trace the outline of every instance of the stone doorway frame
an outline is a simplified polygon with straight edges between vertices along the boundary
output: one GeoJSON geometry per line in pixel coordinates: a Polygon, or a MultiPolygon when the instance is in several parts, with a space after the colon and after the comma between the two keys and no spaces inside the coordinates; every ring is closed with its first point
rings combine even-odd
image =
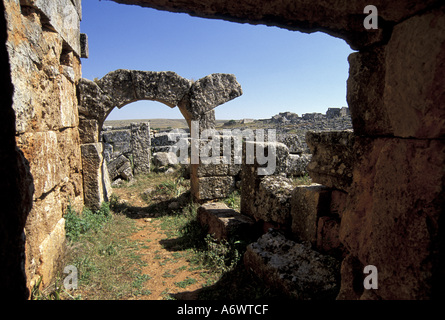
{"type": "MultiPolygon", "coordinates": [[[[114,108],[122,108],[130,103],[142,100],[148,100],[161,102],[171,108],[178,107],[188,124],[190,129],[192,121],[199,121],[199,131],[215,128],[215,115],[214,108],[242,95],[242,90],[234,75],[217,73],[209,75],[196,81],[185,79],[173,72],[167,71],[160,72],[119,69],[106,74],[102,79],[94,81],[86,79],[80,79],[78,86],[79,118],[79,130],[81,145],[85,206],[91,209],[98,209],[103,201],[107,201],[109,196],[107,191],[109,183],[108,172],[104,168],[103,145],[99,137],[105,120],[114,108]]],[[[198,194],[199,180],[192,177],[192,194],[198,194]]],[[[192,175],[196,170],[192,170],[192,175]]]]}

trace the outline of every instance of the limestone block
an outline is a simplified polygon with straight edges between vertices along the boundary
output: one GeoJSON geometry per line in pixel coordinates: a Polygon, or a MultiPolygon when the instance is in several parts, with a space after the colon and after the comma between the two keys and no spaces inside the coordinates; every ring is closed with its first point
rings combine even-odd
{"type": "Polygon", "coordinates": [[[407,18],[437,3],[435,0],[430,0],[410,2],[408,6],[405,0],[392,1],[376,0],[371,3],[378,8],[379,20],[385,22],[379,24],[379,28],[375,30],[368,30],[364,28],[363,21],[366,16],[363,11],[368,2],[363,0],[347,3],[340,1],[315,1],[301,0],[297,1],[291,0],[265,3],[260,6],[254,1],[233,1],[207,0],[205,7],[201,0],[191,0],[181,3],[164,0],[114,0],[115,2],[138,5],[176,12],[185,12],[197,16],[208,18],[220,18],[243,23],[262,24],[276,26],[294,31],[312,32],[321,31],[346,40],[349,45],[355,50],[368,47],[385,40],[385,35],[388,27],[386,21],[390,26],[394,23],[407,18]]]}
{"type": "Polygon", "coordinates": [[[288,147],[290,153],[301,155],[303,154],[307,154],[311,153],[305,141],[305,137],[304,133],[300,133],[302,134],[277,134],[276,136],[277,142],[280,142],[284,144],[288,147]]]}
{"type": "Polygon", "coordinates": [[[60,266],[65,250],[65,219],[61,218],[58,222],[53,230],[47,236],[44,241],[40,244],[39,249],[40,253],[39,257],[40,263],[41,263],[39,267],[38,272],[42,277],[42,285],[45,286],[49,285],[53,278],[56,274],[60,266]]]}
{"type": "Polygon", "coordinates": [[[102,169],[103,159],[102,152],[103,150],[102,143],[91,143],[87,144],[81,145],[82,157],[83,174],[85,206],[93,210],[99,209],[104,199],[102,169]]]}
{"type": "Polygon", "coordinates": [[[430,297],[435,269],[439,267],[439,222],[444,206],[443,188],[445,160],[445,143],[441,140],[423,140],[388,138],[372,139],[358,138],[355,147],[358,156],[354,171],[354,179],[348,195],[348,203],[341,219],[340,232],[340,239],[352,255],[364,265],[374,264],[378,269],[379,283],[386,283],[377,292],[382,299],[420,299],[430,297]]]}
{"type": "Polygon", "coordinates": [[[235,181],[234,177],[230,176],[223,176],[219,177],[204,177],[198,178],[198,191],[195,195],[195,198],[200,201],[205,200],[219,199],[228,197],[235,189],[235,181]]]}
{"type": "MultiPolygon", "coordinates": [[[[113,180],[120,176],[125,170],[129,168],[131,169],[131,164],[130,160],[123,155],[120,155],[119,157],[113,160],[109,163],[107,165],[110,179],[113,180]]],[[[129,173],[127,171],[125,174],[129,173]]]]}
{"type": "Polygon", "coordinates": [[[26,133],[19,136],[18,140],[18,144],[30,164],[31,172],[34,182],[34,199],[41,197],[44,194],[50,192],[57,185],[61,182],[64,177],[61,169],[63,168],[59,160],[59,147],[57,134],[53,131],[46,132],[26,133]]]}
{"type": "Polygon", "coordinates": [[[329,214],[330,196],[330,192],[329,188],[316,183],[307,186],[305,185],[296,186],[292,192],[291,206],[292,228],[293,234],[303,241],[309,241],[313,244],[316,244],[317,240],[317,229],[318,217],[329,214]]]}
{"type": "Polygon", "coordinates": [[[79,117],[89,119],[94,119],[98,120],[99,124],[103,123],[108,115],[115,106],[114,102],[111,97],[106,94],[95,82],[87,79],[80,79],[78,84],[79,100],[79,117]]]}
{"type": "MultiPolygon", "coordinates": [[[[242,191],[241,196],[241,212],[249,216],[255,216],[258,207],[257,202],[258,191],[260,187],[261,182],[266,176],[257,174],[260,166],[256,160],[256,149],[259,143],[246,141],[248,142],[243,143],[243,161],[241,167],[241,187],[242,191]]],[[[267,150],[269,144],[274,146],[271,150],[275,150],[275,169],[274,174],[277,174],[281,172],[285,172],[289,155],[288,149],[283,143],[270,143],[266,142],[261,144],[262,148],[267,150]]],[[[268,153],[273,156],[273,151],[268,153]]]]}
{"type": "Polygon", "coordinates": [[[42,12],[46,17],[49,24],[56,32],[62,36],[64,40],[71,48],[75,52],[77,56],[81,56],[80,47],[80,19],[77,8],[76,8],[71,0],[58,0],[54,1],[40,0],[25,0],[21,2],[25,5],[33,6],[42,12]]]}
{"type": "Polygon", "coordinates": [[[244,256],[244,262],[247,268],[253,272],[262,279],[269,285],[279,290],[285,294],[295,299],[302,300],[334,300],[338,292],[339,286],[338,282],[340,265],[337,260],[330,256],[321,254],[311,249],[307,244],[295,242],[287,239],[282,235],[276,232],[270,232],[265,234],[256,241],[248,246],[244,256]]]}
{"type": "Polygon", "coordinates": [[[180,103],[189,113],[193,119],[198,119],[199,115],[205,114],[220,105],[242,95],[242,90],[234,75],[230,74],[211,74],[193,83],[188,94],[184,98],[184,100],[180,103]]]}
{"type": "Polygon", "coordinates": [[[80,119],[79,124],[79,131],[80,139],[82,144],[92,143],[96,143],[99,142],[99,125],[97,120],[93,119],[89,120],[85,119],[80,119]]]}
{"type": "Polygon", "coordinates": [[[350,68],[348,82],[347,98],[351,113],[354,130],[357,135],[376,136],[390,136],[424,138],[439,138],[445,135],[444,76],[443,57],[445,53],[445,15],[442,9],[411,17],[395,26],[388,44],[384,47],[377,47],[364,52],[351,54],[349,58],[350,68]]]}
{"type": "Polygon", "coordinates": [[[142,174],[150,172],[150,161],[151,155],[150,148],[151,144],[150,133],[150,127],[148,122],[146,123],[139,123],[141,124],[133,123],[131,125],[131,149],[133,158],[134,174],[142,174]]]}
{"type": "Polygon", "coordinates": [[[197,170],[198,177],[222,176],[236,176],[240,173],[241,169],[241,165],[239,164],[223,164],[222,162],[222,158],[223,157],[219,158],[219,164],[212,164],[214,163],[206,164],[200,164],[197,170]]]}
{"type": "Polygon", "coordinates": [[[200,223],[208,228],[208,233],[213,235],[216,239],[220,240],[224,239],[227,240],[234,234],[246,236],[245,235],[253,232],[254,226],[254,220],[230,208],[223,203],[206,203],[199,207],[197,213],[197,218],[200,223]]]}
{"type": "Polygon", "coordinates": [[[255,219],[284,225],[290,225],[291,216],[290,215],[292,191],[294,187],[290,179],[280,176],[267,176],[262,179],[256,192],[252,211],[250,212],[255,219]]]}
{"type": "Polygon", "coordinates": [[[176,106],[188,92],[192,84],[192,81],[181,77],[174,72],[169,71],[165,72],[135,71],[132,71],[132,77],[135,88],[135,94],[139,100],[153,100],[161,102],[172,108],[176,106]]]}
{"type": "Polygon", "coordinates": [[[158,152],[154,154],[153,155],[153,163],[155,166],[162,167],[178,164],[178,159],[175,153],[171,152],[158,152]]]}
{"type": "Polygon", "coordinates": [[[342,261],[340,270],[341,276],[341,280],[340,289],[336,299],[339,300],[359,300],[364,291],[363,282],[363,271],[364,267],[357,258],[350,254],[348,254],[342,261]]]}
{"type": "Polygon", "coordinates": [[[87,34],[83,33],[81,33],[80,36],[81,58],[89,58],[89,49],[88,38],[87,34]]]}
{"type": "Polygon", "coordinates": [[[304,154],[300,155],[294,154],[289,154],[288,161],[288,168],[286,172],[288,175],[295,176],[300,176],[305,175],[307,172],[306,166],[310,163],[312,156],[311,154],[304,154]]]}
{"type": "Polygon", "coordinates": [[[356,135],[387,135],[392,132],[391,125],[384,107],[383,97],[385,85],[385,54],[383,48],[376,48],[363,52],[352,53],[348,58],[349,64],[349,76],[347,82],[347,100],[350,110],[353,128],[356,135]]]}
{"type": "MultiPolygon", "coordinates": [[[[74,70],[68,79],[66,76],[60,77],[58,82],[59,102],[58,104],[60,108],[60,126],[64,128],[71,127],[77,127],[79,123],[79,120],[77,108],[77,102],[75,86],[74,87],[73,83],[75,79],[74,70]]],[[[73,68],[64,66],[64,70],[67,68],[73,68]]]]}
{"type": "Polygon", "coordinates": [[[445,138],[445,81],[444,77],[445,71],[444,59],[445,53],[445,13],[444,8],[421,15],[415,16],[395,26],[390,39],[386,47],[385,74],[385,89],[383,97],[385,109],[392,127],[392,135],[400,137],[435,138],[445,138]]]}
{"type": "Polygon", "coordinates": [[[254,166],[256,174],[261,175],[274,175],[287,172],[288,164],[289,150],[287,146],[282,143],[276,142],[261,142],[247,141],[243,144],[243,148],[242,152],[243,156],[242,165],[254,166]]]}
{"type": "Polygon", "coordinates": [[[343,253],[344,249],[339,239],[339,230],[340,224],[338,220],[334,218],[326,216],[318,218],[316,247],[319,252],[325,253],[333,256],[337,256],[341,257],[343,253]]]}
{"type": "Polygon", "coordinates": [[[77,128],[68,128],[57,133],[57,140],[58,144],[57,148],[58,154],[58,166],[57,171],[61,178],[61,182],[59,185],[62,192],[61,199],[59,200],[65,209],[70,200],[73,206],[78,207],[83,206],[83,193],[82,170],[82,164],[79,134],[77,128]]]}
{"type": "Polygon", "coordinates": [[[132,134],[131,130],[122,129],[124,130],[111,130],[102,132],[102,137],[103,141],[113,146],[113,153],[124,154],[132,154],[132,143],[131,145],[132,138],[132,134]]]}
{"type": "Polygon", "coordinates": [[[111,200],[111,196],[113,192],[112,189],[111,180],[110,180],[108,168],[107,163],[106,161],[103,161],[102,172],[103,183],[104,193],[104,200],[105,202],[109,202],[111,200]]]}
{"type": "Polygon", "coordinates": [[[307,132],[306,137],[306,141],[311,149],[312,153],[311,162],[306,166],[313,181],[330,187],[348,191],[352,180],[354,157],[353,148],[355,137],[352,131],[340,131],[338,132],[322,132],[318,133],[312,132],[307,132]]]}
{"type": "Polygon", "coordinates": [[[108,73],[103,77],[97,81],[98,86],[108,95],[111,97],[114,105],[112,106],[122,107],[127,104],[138,100],[135,93],[134,88],[131,72],[130,70],[118,69],[119,70],[112,71],[108,73]]]}
{"type": "Polygon", "coordinates": [[[76,9],[79,16],[79,19],[82,20],[82,6],[81,1],[83,0],[71,0],[76,9]]]}

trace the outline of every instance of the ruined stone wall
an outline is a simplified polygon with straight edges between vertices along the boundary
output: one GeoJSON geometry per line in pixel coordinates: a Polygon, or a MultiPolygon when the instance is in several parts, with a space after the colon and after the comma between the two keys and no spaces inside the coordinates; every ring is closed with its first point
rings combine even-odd
{"type": "MultiPolygon", "coordinates": [[[[356,52],[349,56],[350,69],[347,87],[347,98],[354,130],[352,167],[344,168],[352,171],[351,183],[338,188],[342,193],[335,192],[342,214],[339,229],[339,238],[349,254],[342,262],[340,299],[430,299],[444,293],[445,276],[443,214],[444,210],[445,152],[445,98],[445,11],[443,2],[438,0],[422,1],[391,1],[377,0],[372,3],[378,10],[378,29],[364,28],[364,9],[369,3],[364,0],[349,2],[334,0],[325,1],[293,0],[265,2],[258,6],[258,1],[211,0],[204,2],[197,0],[174,2],[163,0],[114,0],[118,2],[152,7],[157,9],[184,12],[203,17],[270,25],[306,32],[322,31],[344,39],[356,52]],[[368,264],[378,268],[379,282],[378,290],[364,290],[358,286],[363,278],[363,268],[368,264]]],[[[322,170],[316,173],[315,181],[324,181],[330,174],[322,170]]],[[[327,179],[334,184],[336,179],[327,179]]]]}
{"type": "Polygon", "coordinates": [[[26,162],[30,173],[26,187],[32,190],[32,209],[27,214],[24,230],[25,248],[24,268],[26,276],[26,285],[29,290],[40,276],[45,285],[51,280],[64,252],[65,232],[63,215],[69,203],[76,207],[83,207],[82,167],[80,155],[76,90],[76,84],[81,76],[79,22],[81,18],[80,1],[63,0],[53,1],[27,0],[4,0],[8,36],[6,44],[9,57],[11,80],[13,87],[13,108],[15,115],[16,143],[26,162]]]}

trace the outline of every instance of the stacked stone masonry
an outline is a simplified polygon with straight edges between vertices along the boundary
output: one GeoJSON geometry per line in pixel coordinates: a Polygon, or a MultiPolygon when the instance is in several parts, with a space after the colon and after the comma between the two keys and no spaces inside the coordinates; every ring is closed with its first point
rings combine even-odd
{"type": "Polygon", "coordinates": [[[31,210],[26,214],[23,234],[24,248],[22,266],[28,292],[41,276],[43,285],[48,285],[59,269],[59,264],[63,256],[65,240],[65,230],[63,214],[69,204],[78,209],[82,209],[84,202],[84,194],[82,178],[82,163],[78,128],[79,120],[77,108],[76,85],[81,76],[79,24],[81,17],[80,1],[63,0],[53,1],[30,0],[26,1],[4,0],[3,2],[7,24],[7,39],[6,46],[9,57],[11,80],[14,90],[12,107],[15,113],[16,143],[26,161],[31,180],[26,187],[32,189],[31,210]]]}
{"type": "MultiPolygon", "coordinates": [[[[444,231],[445,129],[445,7],[441,0],[413,1],[390,1],[376,0],[372,4],[378,8],[379,29],[369,31],[363,27],[365,0],[348,3],[336,0],[323,1],[293,0],[259,2],[252,0],[235,1],[231,0],[189,0],[178,2],[163,0],[113,0],[120,3],[133,4],[177,12],[186,12],[197,16],[268,25],[310,33],[320,31],[343,39],[356,51],[349,56],[349,77],[347,83],[347,99],[354,130],[346,144],[339,145],[331,158],[326,158],[328,141],[339,142],[337,134],[312,136],[312,164],[307,168],[317,186],[312,190],[302,188],[298,197],[313,202],[301,226],[293,216],[298,205],[297,196],[286,188],[275,198],[273,181],[287,185],[284,179],[260,178],[254,173],[260,166],[242,165],[242,211],[254,219],[258,205],[255,194],[260,189],[264,200],[268,193],[291,214],[268,216],[258,212],[260,219],[292,236],[295,243],[305,237],[313,249],[334,256],[341,261],[337,299],[431,299],[443,296],[445,285],[444,231]],[[362,289],[363,266],[374,265],[378,268],[379,290],[362,289]],[[316,205],[325,194],[329,195],[330,205],[316,205]]],[[[172,73],[152,73],[144,71],[115,71],[96,82],[82,79],[80,57],[87,55],[84,37],[80,36],[81,5],[79,0],[2,0],[1,5],[2,48],[1,66],[5,84],[5,100],[0,111],[1,148],[0,157],[5,180],[1,187],[7,210],[2,218],[1,253],[5,260],[0,273],[3,292],[18,298],[27,298],[34,283],[41,277],[44,284],[48,284],[58,269],[63,253],[65,235],[63,214],[69,203],[80,208],[84,205],[85,172],[83,166],[100,162],[99,137],[104,120],[112,109],[140,99],[155,100],[172,107],[178,106],[187,121],[198,120],[201,129],[212,128],[215,118],[214,107],[241,94],[240,87],[227,87],[234,77],[217,74],[192,83],[172,73]],[[146,95],[153,83],[170,90],[170,96],[146,95]],[[207,96],[204,90],[210,84],[215,85],[220,97],[207,96]],[[92,156],[82,158],[82,150],[92,156]],[[172,78],[178,81],[171,87],[172,78]]],[[[280,246],[270,246],[279,236],[260,239],[251,249],[251,261],[258,262],[263,247],[265,257],[281,250],[280,246]]],[[[296,276],[289,262],[283,262],[285,275],[296,276]]],[[[287,247],[299,252],[306,250],[289,242],[287,247]]]]}

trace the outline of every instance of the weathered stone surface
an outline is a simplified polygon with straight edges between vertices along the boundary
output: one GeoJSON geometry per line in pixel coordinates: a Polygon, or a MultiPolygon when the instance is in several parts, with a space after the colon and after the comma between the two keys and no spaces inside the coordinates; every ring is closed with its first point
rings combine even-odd
{"type": "Polygon", "coordinates": [[[213,109],[222,104],[242,95],[242,90],[240,84],[236,81],[236,77],[231,74],[211,74],[193,83],[189,91],[179,103],[178,106],[191,127],[191,121],[199,121],[199,130],[215,128],[215,115],[213,109]]]}
{"type": "Polygon", "coordinates": [[[102,169],[103,156],[102,155],[103,148],[101,143],[92,143],[90,144],[85,144],[81,146],[82,154],[83,178],[85,202],[85,206],[93,210],[99,209],[104,199],[102,169]]]}
{"type": "Polygon", "coordinates": [[[108,94],[114,102],[114,106],[120,108],[129,103],[139,100],[152,100],[161,102],[172,108],[176,106],[179,102],[189,90],[191,85],[191,81],[183,78],[173,72],[159,72],[118,69],[107,74],[97,82],[104,92],[108,94]]]}
{"type": "Polygon", "coordinates": [[[342,217],[347,205],[347,201],[348,195],[347,193],[340,190],[331,190],[331,197],[330,212],[336,217],[342,218],[340,217],[342,217]]]}
{"type": "Polygon", "coordinates": [[[242,95],[242,90],[234,75],[230,74],[213,74],[197,80],[199,81],[194,82],[188,94],[188,101],[187,110],[193,115],[197,115],[204,114],[209,111],[224,103],[242,95]]]}
{"type": "MultiPolygon", "coordinates": [[[[243,156],[241,170],[241,187],[242,191],[241,196],[241,212],[249,216],[255,216],[257,209],[257,194],[264,176],[265,175],[260,175],[258,170],[260,166],[256,160],[256,150],[258,143],[249,141],[244,143],[242,147],[243,156]]],[[[287,169],[287,162],[289,154],[288,149],[284,144],[278,143],[270,143],[274,148],[271,148],[271,151],[275,148],[275,152],[276,156],[274,159],[276,163],[274,173],[277,174],[287,169]]],[[[261,144],[262,148],[267,150],[268,142],[261,144]]],[[[273,154],[270,151],[269,154],[273,154]]]]}
{"type": "Polygon", "coordinates": [[[301,241],[308,241],[315,245],[317,241],[317,226],[319,217],[329,214],[330,196],[330,189],[319,184],[318,184],[296,186],[292,191],[292,197],[290,201],[291,207],[290,214],[292,218],[292,231],[301,241]]]}
{"type": "MultiPolygon", "coordinates": [[[[6,18],[13,23],[8,23],[8,32],[9,36],[7,44],[11,67],[12,81],[14,85],[14,102],[13,107],[16,113],[16,125],[18,134],[34,130],[39,131],[58,130],[64,128],[77,126],[78,120],[76,109],[76,99],[75,86],[64,74],[65,66],[61,66],[63,39],[57,32],[44,32],[41,17],[37,11],[29,7],[25,11],[27,16],[22,16],[20,5],[16,2],[7,2],[6,7],[6,18]]],[[[78,59],[72,59],[69,67],[78,68],[78,59]]]]}
{"type": "Polygon", "coordinates": [[[364,277],[363,271],[364,267],[357,258],[350,254],[344,258],[342,262],[340,271],[341,275],[341,283],[339,292],[336,299],[339,300],[359,300],[362,295],[364,291],[363,283],[364,277]]]}
{"type": "Polygon", "coordinates": [[[262,279],[271,286],[280,290],[284,293],[298,300],[332,300],[336,297],[339,287],[339,272],[340,266],[337,260],[329,256],[321,254],[311,249],[307,244],[299,243],[286,239],[283,235],[275,232],[269,232],[258,239],[258,241],[248,245],[244,258],[244,262],[247,268],[251,270],[262,279]]]}
{"type": "Polygon", "coordinates": [[[92,143],[96,143],[99,142],[99,138],[98,134],[99,130],[99,125],[97,120],[95,119],[88,120],[86,119],[81,119],[79,122],[79,130],[80,140],[82,144],[92,143]]]}
{"type": "Polygon", "coordinates": [[[343,214],[340,227],[340,239],[350,252],[364,265],[375,265],[378,269],[379,283],[386,284],[379,287],[377,294],[383,299],[419,299],[431,296],[435,286],[435,279],[439,279],[443,273],[434,273],[440,262],[439,220],[444,208],[444,189],[443,180],[445,164],[445,143],[440,140],[422,140],[389,138],[373,139],[359,138],[354,146],[359,157],[354,168],[354,178],[347,200],[347,205],[343,214]]]}
{"type": "Polygon", "coordinates": [[[443,9],[410,18],[395,27],[387,46],[375,48],[369,51],[351,54],[349,58],[350,68],[347,97],[351,112],[354,130],[358,135],[411,137],[422,138],[436,138],[443,137],[445,133],[444,81],[442,76],[444,72],[443,61],[445,54],[445,17],[443,9]]]}
{"type": "Polygon", "coordinates": [[[80,36],[80,42],[81,58],[89,58],[89,47],[88,38],[87,34],[83,33],[81,33],[80,36]]]}
{"type": "Polygon", "coordinates": [[[348,191],[352,180],[352,176],[354,161],[353,144],[354,146],[355,136],[351,131],[342,131],[340,132],[323,132],[319,133],[309,132],[306,135],[306,141],[311,149],[312,153],[311,162],[306,166],[313,181],[330,187],[348,191]]]}
{"type": "Polygon", "coordinates": [[[389,2],[381,0],[372,2],[378,8],[379,22],[379,30],[368,30],[364,28],[363,21],[367,15],[362,12],[369,2],[362,0],[351,3],[341,0],[317,1],[301,0],[297,1],[287,0],[276,2],[265,3],[259,6],[255,0],[241,1],[226,0],[222,1],[212,0],[204,4],[198,0],[191,0],[178,3],[165,0],[112,0],[119,3],[135,4],[176,12],[184,12],[194,15],[207,18],[216,18],[245,23],[272,25],[287,29],[308,32],[322,31],[337,37],[345,39],[354,49],[363,48],[385,40],[385,34],[390,31],[391,23],[400,21],[438,2],[433,0],[421,2],[411,1],[407,3],[401,0],[389,2]]]}
{"type": "Polygon", "coordinates": [[[123,155],[120,155],[119,157],[113,160],[109,163],[107,164],[108,166],[108,170],[110,179],[113,180],[120,176],[125,179],[127,180],[131,180],[132,176],[131,165],[131,163],[129,159],[123,155]]]}
{"type": "Polygon", "coordinates": [[[217,202],[219,203],[206,203],[199,207],[197,213],[197,218],[200,223],[208,228],[208,233],[213,235],[218,240],[228,240],[230,236],[236,234],[241,235],[239,234],[245,235],[254,231],[254,220],[230,208],[223,203],[217,202]]]}
{"type": "Polygon", "coordinates": [[[155,166],[162,167],[173,165],[174,165],[178,163],[178,159],[175,153],[171,152],[159,152],[154,154],[153,155],[153,163],[155,166]]]}
{"type": "Polygon", "coordinates": [[[435,138],[445,138],[445,132],[445,71],[445,10],[440,10],[413,17],[395,26],[390,40],[386,48],[385,75],[384,107],[392,127],[392,135],[400,137],[435,138]]]}
{"type": "Polygon", "coordinates": [[[379,47],[363,52],[352,53],[348,58],[349,64],[349,76],[347,82],[347,99],[350,110],[354,132],[358,135],[389,135],[392,131],[392,127],[384,107],[383,97],[385,88],[385,58],[384,49],[379,47]]]}
{"type": "Polygon", "coordinates": [[[102,170],[103,187],[104,195],[104,200],[105,202],[109,202],[111,200],[111,196],[113,192],[112,189],[111,180],[109,174],[108,166],[106,161],[103,161],[102,170]]]}
{"type": "Polygon", "coordinates": [[[330,255],[335,256],[341,257],[344,251],[344,248],[340,241],[339,236],[339,230],[340,224],[338,220],[332,217],[323,216],[318,219],[317,228],[317,234],[316,247],[319,252],[325,253],[330,255]]]}
{"type": "Polygon", "coordinates": [[[198,184],[197,188],[199,192],[193,196],[200,201],[216,199],[220,199],[228,197],[235,189],[235,181],[234,177],[230,176],[222,176],[220,177],[216,176],[211,177],[204,177],[198,178],[198,184]]]}
{"type": "Polygon", "coordinates": [[[113,146],[113,155],[120,154],[132,154],[132,144],[131,146],[132,132],[129,130],[111,130],[109,131],[104,131],[102,134],[102,138],[105,143],[113,146]]]}
{"type": "Polygon", "coordinates": [[[307,165],[310,163],[312,156],[311,154],[304,154],[300,155],[294,154],[289,154],[288,161],[288,167],[286,171],[287,174],[293,176],[300,176],[304,175],[308,173],[307,169],[307,165]]]}
{"type": "Polygon", "coordinates": [[[256,175],[276,175],[282,173],[286,173],[288,166],[289,148],[282,143],[276,142],[260,142],[246,141],[243,145],[243,160],[242,164],[248,166],[254,166],[256,175]]]}
{"type": "Polygon", "coordinates": [[[40,252],[39,253],[40,264],[38,273],[42,276],[42,285],[45,286],[49,285],[54,277],[56,276],[61,267],[65,251],[65,219],[61,218],[52,230],[42,242],[39,247],[40,252]]]}
{"type": "Polygon", "coordinates": [[[279,142],[280,142],[284,144],[288,147],[290,153],[301,155],[310,153],[310,150],[307,145],[305,141],[305,137],[304,134],[277,134],[276,138],[278,143],[279,142]]]}
{"type": "Polygon", "coordinates": [[[254,204],[253,203],[254,208],[250,212],[256,220],[262,220],[266,222],[272,222],[284,225],[289,225],[291,217],[290,215],[292,191],[294,187],[291,180],[281,176],[266,176],[260,182],[258,191],[255,195],[254,204]]]}
{"type": "MultiPolygon", "coordinates": [[[[88,119],[97,119],[100,128],[105,120],[105,119],[111,111],[115,106],[114,102],[111,97],[106,94],[97,84],[96,82],[86,79],[80,79],[78,84],[79,98],[79,116],[88,119]]],[[[99,135],[99,131],[97,134],[99,135]]]]}
{"type": "Polygon", "coordinates": [[[222,161],[222,157],[219,164],[212,164],[214,163],[206,164],[200,164],[198,168],[197,173],[198,177],[221,176],[236,176],[240,173],[241,169],[241,165],[239,164],[223,164],[222,161]]]}
{"type": "Polygon", "coordinates": [[[170,71],[166,72],[133,71],[132,71],[132,77],[135,89],[136,96],[138,100],[155,100],[163,103],[172,108],[178,105],[179,101],[188,93],[192,84],[192,81],[181,77],[175,73],[170,71]]]}
{"type": "Polygon", "coordinates": [[[20,136],[18,144],[21,146],[26,158],[30,160],[31,171],[34,181],[34,197],[39,198],[44,194],[49,192],[57,186],[62,180],[64,178],[59,170],[60,163],[59,162],[58,141],[56,132],[52,131],[47,132],[37,133],[27,133],[20,136]]]}
{"type": "Polygon", "coordinates": [[[103,90],[103,92],[109,96],[113,102],[113,107],[121,107],[137,100],[136,93],[135,93],[131,70],[119,69],[110,72],[96,82],[99,87],[103,90]]]}
{"type": "Polygon", "coordinates": [[[68,0],[47,1],[45,0],[23,0],[20,4],[34,7],[44,14],[47,22],[57,33],[61,35],[63,39],[78,56],[80,56],[80,38],[79,34],[80,26],[80,19],[77,10],[72,1],[68,0]]]}
{"type": "Polygon", "coordinates": [[[150,135],[150,127],[148,122],[139,124],[135,123],[131,123],[131,149],[133,157],[134,174],[142,174],[150,172],[150,161],[151,155],[150,148],[151,144],[150,135]]]}

